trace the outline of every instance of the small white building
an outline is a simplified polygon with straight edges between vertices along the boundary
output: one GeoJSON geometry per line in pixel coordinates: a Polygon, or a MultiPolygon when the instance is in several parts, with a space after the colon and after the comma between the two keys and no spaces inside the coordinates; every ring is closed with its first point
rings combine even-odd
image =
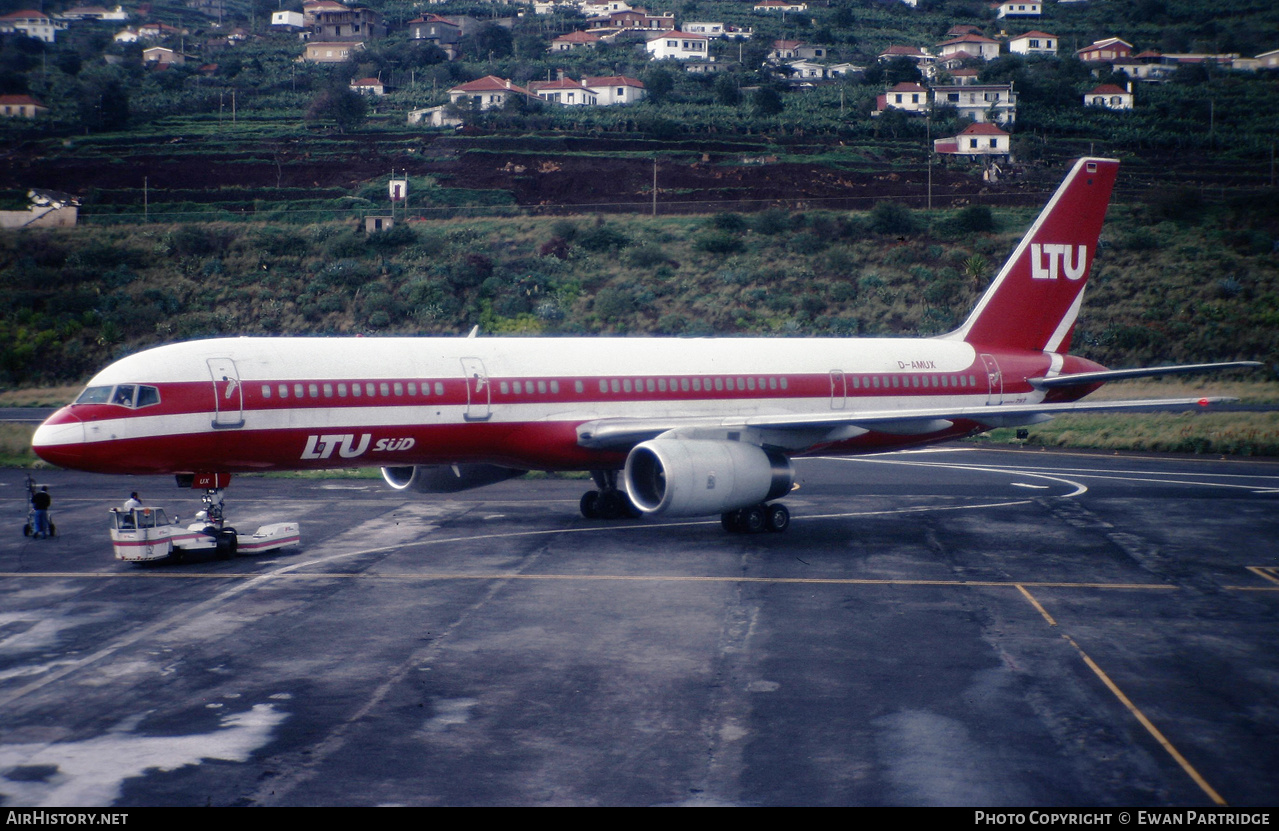
{"type": "Polygon", "coordinates": [[[999,41],[974,33],[968,33],[947,40],[937,45],[936,50],[939,57],[946,58],[961,52],[965,52],[972,56],[988,61],[998,58],[1000,53],[1000,45],[999,41]]]}
{"type": "Polygon", "coordinates": [[[314,63],[338,63],[346,61],[353,53],[365,50],[362,42],[335,42],[313,41],[307,43],[306,48],[301,60],[314,63]]]}
{"type": "Polygon", "coordinates": [[[305,28],[304,16],[301,12],[293,11],[276,11],[272,13],[271,26],[280,29],[300,30],[305,28]]]}
{"type": "Polygon", "coordinates": [[[181,53],[169,48],[160,46],[154,46],[143,50],[142,55],[143,64],[155,64],[161,67],[172,65],[183,65],[186,57],[181,53]]]}
{"type": "Polygon", "coordinates": [[[583,84],[595,90],[597,95],[597,104],[601,106],[620,105],[635,103],[644,99],[646,95],[646,88],[641,80],[626,76],[618,75],[613,76],[589,77],[583,78],[583,84]]]}
{"type": "Polygon", "coordinates": [[[656,34],[648,39],[646,46],[652,60],[674,59],[684,61],[710,61],[709,52],[710,38],[702,34],[677,31],[667,31],[656,34]]]}
{"type": "Polygon", "coordinates": [[[901,82],[877,97],[877,109],[871,114],[876,116],[889,109],[897,109],[915,113],[925,113],[928,109],[928,90],[917,83],[901,82]]]}
{"type": "Polygon", "coordinates": [[[548,51],[553,52],[569,51],[580,48],[596,48],[602,39],[601,35],[595,33],[583,31],[573,31],[557,37],[552,40],[548,51]]]}
{"type": "Polygon", "coordinates": [[[564,77],[554,81],[530,82],[529,89],[544,101],[564,106],[598,106],[598,94],[596,90],[581,82],[564,77]]]}
{"type": "Polygon", "coordinates": [[[505,106],[508,99],[518,95],[530,100],[539,100],[536,94],[505,79],[490,75],[452,88],[448,92],[451,104],[459,108],[473,108],[481,111],[505,106]]]}
{"type": "Polygon", "coordinates": [[[349,89],[357,94],[369,96],[384,96],[386,92],[386,87],[380,79],[371,77],[355,80],[349,85],[349,89]]]}
{"type": "Polygon", "coordinates": [[[949,154],[973,156],[980,155],[1007,155],[1011,154],[1010,135],[995,125],[987,123],[969,125],[955,137],[935,139],[934,144],[934,152],[941,154],[949,154]]]}
{"type": "Polygon", "coordinates": [[[1132,110],[1134,105],[1131,81],[1127,89],[1111,84],[1104,84],[1095,88],[1084,95],[1084,102],[1085,106],[1100,107],[1112,110],[1132,110]]]}
{"type": "Polygon", "coordinates": [[[1016,122],[1017,96],[1012,84],[989,85],[973,84],[958,85],[941,85],[931,88],[934,105],[955,107],[960,117],[969,119],[977,123],[995,123],[1010,125],[1016,122]]]}
{"type": "Polygon", "coordinates": [[[57,31],[66,29],[65,23],[55,21],[47,15],[40,11],[27,9],[13,12],[0,16],[0,33],[20,33],[47,43],[55,43],[57,31]]]}
{"type": "Polygon", "coordinates": [[[1054,35],[1032,30],[1009,40],[1009,51],[1016,54],[1056,56],[1059,43],[1059,39],[1054,35]]]}
{"type": "Polygon", "coordinates": [[[1042,3],[1029,0],[1010,0],[1010,2],[1002,2],[994,6],[997,18],[1032,17],[1039,17],[1042,12],[1042,3]]]}
{"type": "Polygon", "coordinates": [[[13,118],[11,117],[32,118],[47,113],[49,108],[33,97],[25,94],[11,94],[7,95],[0,95],[0,117],[13,118]]]}
{"type": "Polygon", "coordinates": [[[64,20],[113,21],[125,21],[129,20],[129,14],[118,4],[114,9],[108,10],[102,7],[90,6],[77,6],[63,12],[58,16],[64,20]]]}

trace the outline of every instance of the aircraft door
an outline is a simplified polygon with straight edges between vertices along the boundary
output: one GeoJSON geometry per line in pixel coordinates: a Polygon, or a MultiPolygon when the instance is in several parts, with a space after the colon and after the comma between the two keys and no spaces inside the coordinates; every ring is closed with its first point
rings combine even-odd
{"type": "Polygon", "coordinates": [[[230,358],[214,358],[207,361],[214,387],[214,419],[211,426],[216,429],[242,428],[245,423],[243,416],[243,392],[235,363],[230,358]]]}
{"type": "Polygon", "coordinates": [[[986,370],[988,385],[988,395],[987,404],[994,406],[1003,404],[1003,391],[1002,372],[994,356],[982,353],[981,358],[986,370]]]}
{"type": "Polygon", "coordinates": [[[464,417],[466,421],[478,421],[485,420],[491,417],[491,395],[490,386],[485,367],[481,359],[477,358],[461,358],[461,362],[467,385],[467,407],[464,417]]]}
{"type": "Polygon", "coordinates": [[[847,397],[846,379],[842,370],[831,370],[829,374],[831,390],[831,408],[834,410],[840,410],[845,408],[847,397]]]}

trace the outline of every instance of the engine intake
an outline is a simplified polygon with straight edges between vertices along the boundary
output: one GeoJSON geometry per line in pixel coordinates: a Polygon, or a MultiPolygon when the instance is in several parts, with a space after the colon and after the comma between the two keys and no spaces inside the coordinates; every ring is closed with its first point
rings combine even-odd
{"type": "Polygon", "coordinates": [[[451,493],[488,485],[522,475],[527,471],[486,464],[461,464],[455,465],[382,467],[381,472],[385,481],[395,490],[411,490],[423,493],[451,493]]]}
{"type": "Polygon", "coordinates": [[[737,441],[655,439],[637,445],[628,456],[623,474],[624,485],[633,503],[644,513],[677,516],[701,516],[728,512],[780,497],[791,490],[795,473],[788,459],[780,453],[737,441]]]}

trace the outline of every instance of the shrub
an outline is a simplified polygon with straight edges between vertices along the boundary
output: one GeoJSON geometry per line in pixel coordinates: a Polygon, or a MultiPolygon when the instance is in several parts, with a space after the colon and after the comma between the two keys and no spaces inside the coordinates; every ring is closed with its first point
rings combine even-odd
{"type": "Polygon", "coordinates": [[[919,224],[913,212],[907,207],[898,203],[886,201],[881,201],[876,204],[870,213],[870,230],[878,234],[899,236],[915,233],[919,228],[919,224]]]}
{"type": "Polygon", "coordinates": [[[719,231],[711,231],[700,234],[694,241],[694,248],[704,252],[719,255],[727,255],[742,252],[745,248],[744,242],[739,237],[727,232],[719,231]]]}

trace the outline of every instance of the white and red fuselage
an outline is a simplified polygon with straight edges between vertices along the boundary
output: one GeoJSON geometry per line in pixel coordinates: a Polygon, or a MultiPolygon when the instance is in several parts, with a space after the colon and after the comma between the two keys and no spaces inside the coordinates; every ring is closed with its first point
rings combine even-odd
{"type": "MultiPolygon", "coordinates": [[[[1026,379],[1101,368],[1079,358],[1035,352],[981,351],[962,341],[919,339],[256,338],[248,337],[187,342],[153,349],[122,359],[94,377],[84,397],[104,400],[64,407],[39,429],[36,446],[45,460],[69,468],[116,473],[242,472],[346,467],[486,463],[525,469],[568,470],[621,468],[628,448],[592,448],[579,441],[579,426],[604,419],[726,419],[998,406],[1042,402],[1048,393],[1034,388],[1026,379]],[[134,405],[142,386],[154,389],[144,406],[134,405]]],[[[938,430],[909,435],[872,430],[847,438],[822,434],[810,446],[790,448],[791,454],[869,452],[951,438],[980,428],[962,418],[938,430]]],[[[1055,400],[1078,398],[1084,390],[1074,389],[1055,400]]]]}

